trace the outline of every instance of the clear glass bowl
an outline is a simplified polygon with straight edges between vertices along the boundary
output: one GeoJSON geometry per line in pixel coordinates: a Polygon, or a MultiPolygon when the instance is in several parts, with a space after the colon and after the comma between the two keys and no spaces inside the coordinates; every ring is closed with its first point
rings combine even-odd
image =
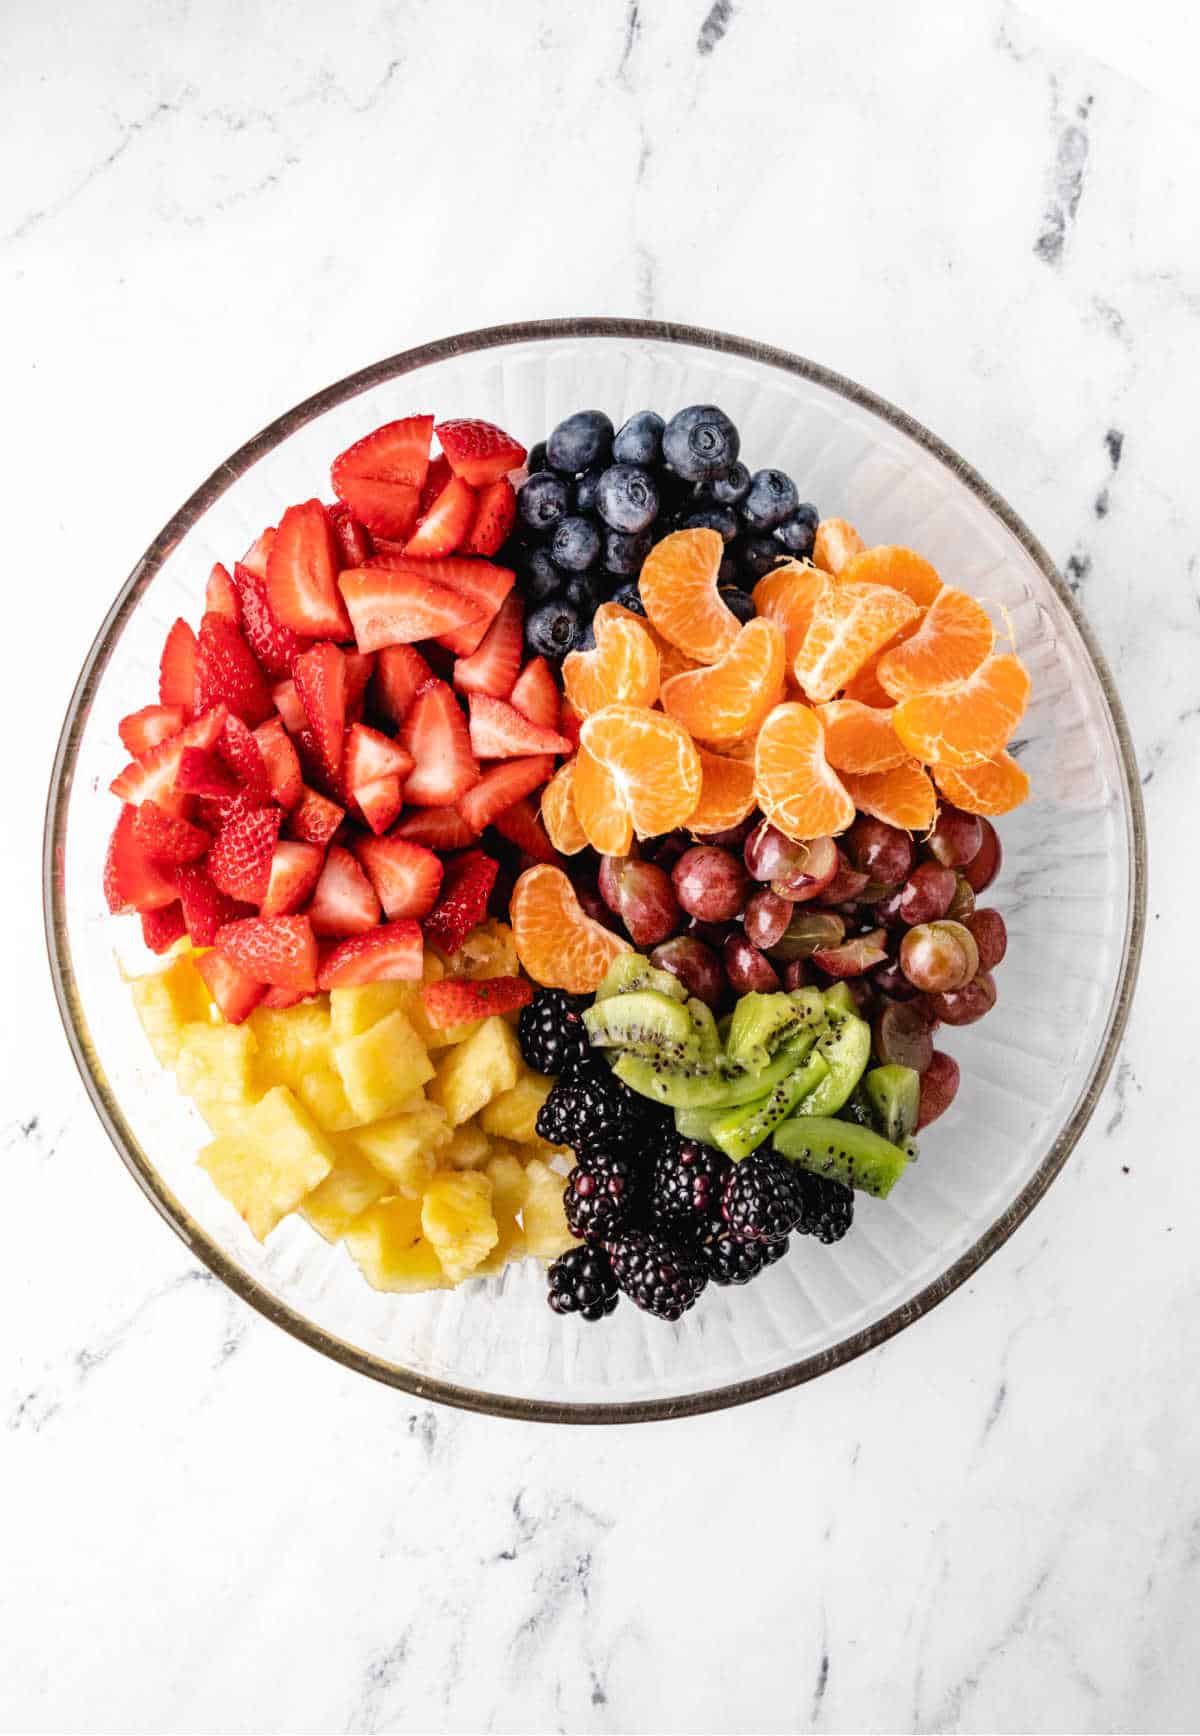
{"type": "Polygon", "coordinates": [[[99,1117],[140,1187],[190,1248],[237,1293],[302,1340],[358,1370],[427,1398],[531,1420],[617,1422],[682,1415],[746,1401],[816,1376],[876,1345],[939,1303],[1006,1239],[1044,1192],[1083,1131],[1111,1064],[1133,991],[1144,917],[1144,833],[1139,787],[1124,718],[1107,670],[1069,593],[1033,535],[969,466],[906,415],[850,382],[795,356],[716,333],[645,322],[587,319],[488,329],[403,353],[335,385],[283,416],[225,462],[158,535],[121,590],[84,665],[63,729],[51,785],[45,843],[45,909],[51,964],[68,1038],[99,1117]],[[119,966],[146,968],[135,924],[110,919],[101,896],[102,862],[116,807],[105,786],[123,760],[116,721],[153,691],[165,627],[179,613],[196,619],[210,563],[242,549],[286,502],[326,492],[329,458],[377,423],[416,410],[489,417],[532,442],[575,407],[600,404],[616,419],[649,404],[668,412],[690,401],[718,401],[738,422],[749,461],[783,466],[826,514],[849,517],[870,541],[916,546],[951,580],[1004,607],[1034,684],[1019,750],[1033,781],[1033,800],[1001,823],[1007,864],[992,896],[1010,926],[997,1009],[981,1024],[944,1035],[963,1072],[954,1108],[923,1136],[920,1160],[888,1202],[861,1201],[854,1233],[833,1249],[803,1243],[748,1290],[711,1290],[677,1326],[666,1326],[627,1306],[599,1328],[557,1319],[545,1305],[542,1273],[531,1261],[452,1293],[400,1298],[371,1291],[345,1253],[291,1218],[261,1247],[192,1161],[208,1134],[144,1042],[119,966]]]}

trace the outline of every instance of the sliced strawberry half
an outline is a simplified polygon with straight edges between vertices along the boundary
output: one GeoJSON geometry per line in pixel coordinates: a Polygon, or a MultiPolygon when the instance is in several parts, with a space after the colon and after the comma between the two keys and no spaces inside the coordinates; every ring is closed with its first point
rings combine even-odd
{"type": "Polygon", "coordinates": [[[510,435],[495,425],[480,419],[452,419],[437,425],[436,431],[452,471],[474,487],[482,487],[497,480],[524,463],[527,450],[510,435]]]}
{"type": "Polygon", "coordinates": [[[359,721],[362,715],[366,690],[373,674],[376,661],[375,653],[345,652],[346,692],[346,718],[348,724],[359,721]]]}
{"type": "Polygon", "coordinates": [[[180,708],[189,720],[194,714],[196,657],[196,636],[190,625],[181,618],[175,621],[168,632],[161,655],[159,669],[159,697],[161,705],[180,708]]]}
{"type": "Polygon", "coordinates": [[[173,878],[182,906],[187,929],[194,946],[211,946],[220,926],[250,913],[251,908],[248,904],[231,898],[216,887],[202,862],[175,868],[173,878]]]}
{"type": "Polygon", "coordinates": [[[334,459],[331,470],[333,486],[340,499],[346,498],[340,485],[346,478],[366,478],[378,481],[407,484],[420,490],[426,479],[434,424],[433,416],[420,414],[383,424],[347,448],[334,459]]]}
{"type": "Polygon", "coordinates": [[[186,924],[180,902],[176,900],[169,905],[142,913],[140,918],[143,940],[148,949],[157,954],[165,952],[186,933],[186,924]]]}
{"type": "Polygon", "coordinates": [[[206,585],[205,602],[205,612],[219,613],[231,620],[236,627],[240,622],[240,606],[239,597],[230,573],[222,563],[216,562],[212,568],[206,585]]]}
{"type": "Polygon", "coordinates": [[[407,558],[438,558],[452,554],[466,537],[476,515],[477,499],[474,491],[462,478],[452,477],[435,500],[404,547],[407,558]]]}
{"type": "Polygon", "coordinates": [[[497,863],[480,850],[468,850],[446,865],[441,893],[437,905],[424,923],[426,936],[448,954],[454,954],[468,935],[485,917],[489,898],[499,871],[497,863]]]}
{"type": "Polygon", "coordinates": [[[505,599],[478,647],[470,656],[457,658],[453,673],[453,685],[461,692],[486,694],[501,699],[508,697],[520,670],[523,642],[524,604],[519,594],[513,589],[505,599]]]}
{"type": "Polygon", "coordinates": [[[241,628],[244,636],[268,680],[275,682],[289,676],[296,657],[309,647],[310,640],[278,621],[271,608],[265,577],[241,562],[234,567],[234,580],[241,607],[241,628]]]}
{"type": "Polygon", "coordinates": [[[360,786],[354,792],[354,803],[374,835],[379,836],[386,832],[400,815],[403,805],[404,785],[397,775],[389,775],[360,786]]]}
{"type": "Polygon", "coordinates": [[[330,525],[321,501],[313,499],[287,509],[278,527],[267,561],[266,585],[271,612],[279,623],[311,638],[345,639],[350,636],[350,628],[337,586],[337,562],[330,525]]]}
{"type": "Polygon", "coordinates": [[[317,943],[308,917],[301,915],[285,915],[265,918],[260,916],[241,919],[225,925],[218,931],[215,944],[218,951],[253,980],[267,985],[312,991],[317,987],[317,943]]]}
{"type": "Polygon", "coordinates": [[[146,706],[120,720],[118,730],[123,746],[132,757],[140,758],[183,728],[185,720],[183,708],[179,706],[165,706],[160,704],[146,706]]]}
{"type": "Polygon", "coordinates": [[[480,772],[471,748],[467,724],[453,691],[445,682],[434,680],[417,695],[400,730],[400,743],[413,759],[414,768],[405,785],[406,801],[417,806],[455,805],[477,780],[480,772]]]}
{"type": "MultiPolygon", "coordinates": [[[[267,802],[272,797],[272,784],[257,736],[237,716],[230,714],[226,721],[224,729],[216,744],[216,754],[242,785],[267,802]]],[[[270,727],[269,722],[259,727],[265,729],[270,727]]]]}
{"type": "Polygon", "coordinates": [[[238,564],[244,567],[261,579],[266,580],[268,558],[276,536],[276,527],[270,526],[263,530],[246,551],[238,564]]]}
{"type": "Polygon", "coordinates": [[[397,726],[401,724],[418,690],[434,678],[428,662],[411,644],[387,646],[376,657],[372,688],[372,702],[376,711],[397,726]]]}
{"type": "Polygon", "coordinates": [[[482,605],[473,598],[428,576],[421,562],[412,561],[400,572],[371,567],[344,572],[339,580],[359,651],[371,651],[397,644],[407,644],[462,629],[482,621],[482,605]]]}
{"type": "Polygon", "coordinates": [[[356,519],[348,506],[343,501],[327,508],[339,568],[344,569],[365,565],[372,551],[370,539],[364,526],[356,519]]]}
{"type": "Polygon", "coordinates": [[[414,809],[403,817],[393,830],[393,836],[424,845],[441,852],[454,851],[470,847],[478,841],[478,836],[466,823],[453,805],[414,809]]]}
{"type": "Polygon", "coordinates": [[[294,737],[306,728],[307,721],[305,712],[293,679],[289,678],[276,685],[272,690],[272,700],[289,734],[294,737]]]}
{"type": "Polygon", "coordinates": [[[420,981],[422,975],[424,946],[421,929],[414,920],[400,920],[380,926],[365,934],[349,938],[331,950],[321,961],[318,984],[322,990],[359,985],[382,980],[420,981]]]}
{"type": "Polygon", "coordinates": [[[215,885],[230,896],[259,906],[267,893],[272,859],[284,812],[276,806],[243,810],[228,821],[213,842],[207,858],[208,872],[215,885]]]}
{"type": "Polygon", "coordinates": [[[562,732],[559,724],[561,693],[548,663],[544,657],[539,656],[530,660],[521,671],[508,697],[509,703],[533,723],[562,732]]]}
{"type": "Polygon", "coordinates": [[[122,800],[137,805],[146,800],[154,800],[170,812],[181,812],[184,798],[175,792],[175,785],[182,758],[187,748],[211,749],[222,732],[227,715],[225,707],[220,705],[124,768],[110,784],[110,790],[122,800]]]}
{"type": "Polygon", "coordinates": [[[492,825],[498,833],[534,861],[564,868],[563,858],[552,844],[530,798],[526,797],[516,802],[493,820],[492,825]]]}
{"type": "Polygon", "coordinates": [[[260,913],[264,916],[290,914],[300,909],[308,900],[319,880],[324,860],[324,851],[320,846],[302,841],[281,841],[276,844],[271,858],[267,890],[262,902],[260,913]]]}
{"type": "Polygon", "coordinates": [[[468,656],[477,649],[501,605],[515,584],[515,574],[512,570],[488,561],[451,556],[437,561],[426,560],[414,561],[408,555],[378,554],[372,560],[372,567],[382,567],[392,573],[413,573],[426,580],[454,591],[477,604],[478,612],[470,621],[429,636],[460,657],[468,656]]]}
{"type": "Polygon", "coordinates": [[[103,887],[108,907],[111,913],[144,912],[170,905],[178,895],[168,869],[151,859],[139,842],[136,833],[137,810],[126,803],[122,810],[110,840],[103,873],[103,887]]]}
{"type": "Polygon", "coordinates": [[[173,787],[178,796],[192,796],[220,802],[229,800],[237,796],[241,787],[234,773],[213,752],[198,748],[184,748],[173,787]]]}
{"type": "Polygon", "coordinates": [[[339,938],[368,932],[380,922],[381,905],[376,891],[359,863],[348,850],[339,845],[330,845],[308,912],[314,931],[318,936],[339,938]]]}
{"type": "Polygon", "coordinates": [[[557,754],[570,752],[570,741],[556,731],[534,723],[506,702],[482,693],[472,692],[469,696],[469,731],[472,750],[481,759],[503,759],[534,754],[557,754]]]}
{"type": "Polygon", "coordinates": [[[509,536],[516,517],[516,496],[512,484],[505,476],[480,490],[475,515],[468,533],[459,546],[462,554],[487,557],[498,552],[509,536]]]}
{"type": "Polygon", "coordinates": [[[277,717],[269,720],[253,733],[262,756],[273,798],[283,809],[290,810],[301,800],[304,787],[298,755],[281,719],[277,717]]]}
{"type": "Polygon", "coordinates": [[[424,985],[422,997],[430,1022],[435,1028],[444,1029],[472,1022],[494,1014],[503,1014],[529,1005],[533,997],[533,985],[524,979],[510,976],[482,980],[448,979],[424,985]]]}
{"type": "Polygon", "coordinates": [[[212,950],[196,961],[196,966],[224,1019],[229,1024],[241,1024],[266,996],[267,990],[264,984],[246,973],[222,952],[212,950]]]}
{"type": "Polygon", "coordinates": [[[432,850],[395,837],[359,838],[355,846],[355,851],[379,897],[385,915],[390,919],[404,917],[419,918],[429,914],[437,901],[443,875],[442,861],[432,850]]]}
{"type": "Polygon", "coordinates": [[[486,771],[475,785],[456,803],[466,823],[480,832],[517,801],[541,787],[552,774],[555,764],[549,755],[505,760],[486,771]]]}
{"type": "Polygon", "coordinates": [[[206,853],[212,841],[208,832],[185,819],[171,815],[151,800],[136,808],[132,834],[140,849],[148,856],[161,863],[178,864],[197,860],[206,853]]]}
{"type": "Polygon", "coordinates": [[[304,786],[299,800],[288,815],[289,833],[299,840],[326,845],[337,831],[344,817],[344,809],[311,788],[304,786]]]}
{"type": "Polygon", "coordinates": [[[262,997],[261,1005],[265,1008],[285,1010],[310,997],[313,992],[305,989],[291,989],[274,986],[266,989],[262,997]]]}
{"type": "Polygon", "coordinates": [[[346,683],[345,657],[339,647],[323,642],[296,659],[293,675],[297,692],[323,768],[328,778],[336,782],[341,765],[345,737],[346,683]]]}
{"type": "Polygon", "coordinates": [[[413,769],[413,757],[398,743],[381,732],[360,723],[352,726],[347,736],[343,766],[343,781],[347,789],[353,792],[361,786],[390,775],[406,778],[413,769]]]}
{"type": "Polygon", "coordinates": [[[381,481],[367,478],[347,477],[338,485],[338,491],[356,516],[369,531],[374,542],[380,538],[392,540],[402,547],[417,526],[420,494],[416,487],[405,483],[381,481]]]}
{"type": "Polygon", "coordinates": [[[452,479],[453,474],[448,461],[444,455],[440,454],[431,460],[424,484],[420,492],[418,508],[418,519],[424,518],[438,497],[452,479]]]}
{"type": "Polygon", "coordinates": [[[222,703],[252,729],[265,721],[274,710],[270,691],[250,647],[237,626],[224,615],[207,612],[203,617],[198,638],[196,668],[196,711],[201,714],[222,703]]]}

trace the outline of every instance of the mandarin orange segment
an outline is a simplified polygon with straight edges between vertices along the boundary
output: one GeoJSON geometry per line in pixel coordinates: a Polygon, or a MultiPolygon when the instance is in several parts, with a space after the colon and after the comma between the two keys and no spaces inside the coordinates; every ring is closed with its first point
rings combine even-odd
{"type": "Polygon", "coordinates": [[[683,652],[663,639],[659,645],[660,667],[660,684],[665,685],[667,681],[677,675],[707,666],[686,656],[683,652]]]}
{"type": "Polygon", "coordinates": [[[803,645],[793,664],[794,676],[808,697],[816,703],[831,700],[895,635],[920,614],[917,605],[901,592],[886,587],[848,584],[831,587],[819,597],[803,645]]]}
{"type": "Polygon", "coordinates": [[[879,684],[877,674],[878,656],[864,666],[852,680],[846,684],[842,695],[844,699],[857,701],[869,707],[891,711],[893,704],[892,698],[879,684]]]}
{"type": "Polygon", "coordinates": [[[684,726],[691,736],[717,746],[734,742],[754,733],[771,708],[782,698],[785,670],[784,634],[771,620],[755,618],[744,625],[730,650],[715,664],[673,677],[662,686],[662,708],[684,726]]]}
{"type": "Polygon", "coordinates": [[[629,853],[633,839],[632,819],[617,782],[606,766],[584,749],[582,738],[575,762],[572,790],[576,816],[588,843],[601,854],[623,856],[629,853]]]}
{"type": "Polygon", "coordinates": [[[575,759],[564,762],[545,787],[541,797],[541,818],[553,846],[563,855],[576,855],[587,846],[588,839],[581,825],[576,811],[573,792],[575,759]]]}
{"type": "Polygon", "coordinates": [[[698,528],[677,531],[656,544],[642,565],[638,586],[651,625],[669,642],[698,663],[715,663],[732,647],[741,625],[717,594],[717,579],[725,544],[715,530],[698,528]]]}
{"type": "Polygon", "coordinates": [[[739,760],[712,753],[701,747],[697,749],[701,765],[702,780],[699,800],[687,822],[688,830],[699,835],[715,834],[737,825],[750,814],[755,806],[755,775],[752,760],[739,760]]]}
{"type": "Polygon", "coordinates": [[[907,751],[893,731],[891,709],[878,709],[844,697],[816,708],[825,734],[825,752],[830,765],[838,772],[860,774],[886,772],[909,758],[907,751]]]}
{"type": "Polygon", "coordinates": [[[659,653],[649,630],[637,616],[615,604],[606,603],[597,608],[593,620],[596,648],[585,652],[570,652],[562,664],[563,683],[567,700],[582,717],[615,701],[650,707],[658,699],[660,678],[659,653]]]}
{"type": "Polygon", "coordinates": [[[812,558],[814,564],[828,573],[838,575],[850,559],[865,549],[865,542],[859,533],[849,522],[842,519],[833,518],[821,520],[816,528],[812,558]]]}
{"type": "Polygon", "coordinates": [[[1029,795],[1030,783],[1028,775],[1009,753],[1001,752],[992,759],[966,769],[957,770],[951,767],[934,765],[930,769],[939,790],[953,804],[969,813],[992,817],[1007,813],[1024,802],[1029,795]]]}
{"type": "Polygon", "coordinates": [[[964,591],[946,586],[930,605],[918,628],[902,642],[886,650],[878,660],[877,675],[880,685],[896,700],[950,686],[972,675],[992,651],[995,637],[992,622],[981,604],[964,591]]]}
{"type": "Polygon", "coordinates": [[[752,596],[759,616],[774,621],[784,632],[787,662],[790,669],[803,644],[817,603],[830,582],[828,574],[809,564],[790,561],[771,571],[754,586],[752,596]]]}
{"type": "Polygon", "coordinates": [[[527,974],[539,984],[581,994],[595,991],[616,956],[630,949],[628,943],[586,915],[580,907],[567,875],[551,865],[537,865],[526,870],[518,879],[511,895],[509,915],[518,956],[527,974]]]}
{"type": "Polygon", "coordinates": [[[971,676],[954,687],[905,699],[895,709],[893,724],[898,736],[914,756],[925,763],[964,769],[995,758],[1011,737],[1027,706],[1030,688],[1029,674],[1016,656],[1006,654],[989,656],[971,676]]]}
{"type": "Polygon", "coordinates": [[[840,833],[853,822],[856,808],[847,788],[825,759],[823,729],[815,711],[802,704],[791,702],[776,706],[763,723],[757,738],[755,761],[755,794],[765,816],[782,832],[799,841],[840,833]]]}
{"type": "Polygon", "coordinates": [[[839,574],[839,581],[877,584],[901,591],[922,608],[928,607],[943,589],[942,581],[934,566],[913,551],[900,545],[877,545],[855,555],[843,566],[839,574]]]}
{"type": "MultiPolygon", "coordinates": [[[[653,837],[686,823],[699,799],[702,777],[699,756],[688,732],[676,720],[662,713],[615,703],[585,719],[581,728],[580,757],[586,753],[608,773],[617,801],[639,837],[653,837]]],[[[596,848],[593,830],[597,817],[590,811],[595,791],[582,788],[581,767],[577,767],[575,785],[576,808],[583,826],[596,848]]]]}
{"type": "Polygon", "coordinates": [[[885,771],[858,775],[843,773],[846,786],[857,809],[893,826],[910,831],[927,831],[933,824],[937,811],[937,797],[933,782],[917,760],[906,758],[900,765],[885,771]]]}

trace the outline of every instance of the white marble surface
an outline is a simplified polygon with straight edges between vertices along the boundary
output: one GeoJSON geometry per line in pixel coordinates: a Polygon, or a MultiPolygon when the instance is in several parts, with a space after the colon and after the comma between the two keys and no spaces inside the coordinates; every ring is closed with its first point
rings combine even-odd
{"type": "MultiPolygon", "coordinates": [[[[1200,259],[1194,188],[1200,134],[1169,79],[1155,91],[1091,57],[1078,7],[1063,33],[1006,3],[788,7],[757,0],[549,0],[496,9],[462,0],[8,2],[1,89],[7,567],[4,898],[9,989],[1,1050],[5,1236],[0,1269],[0,1729],[44,1731],[1192,1731],[1200,1724],[1198,1421],[1200,1168],[1185,1081],[1194,1065],[1200,640],[1195,421],[1200,259]],[[947,1305],[881,1350],[807,1389],[713,1418],[633,1430],[552,1432],[428,1408],[336,1368],[261,1321],[210,1280],[142,1202],[108,1145],[73,1073],[50,996],[37,920],[41,806],[54,737],[77,667],[121,575],[200,476],[283,407],[353,368],[422,339],[499,320],[579,312],[656,314],[758,336],[823,360],[903,404],[962,451],[1015,503],[1067,571],[1113,663],[1141,756],[1153,849],[1150,929],[1141,993],[1113,1083],[1065,1173],[1014,1239],[947,1305]]],[[[1103,5],[1097,42],[1117,54],[1119,7],[1103,5]]]]}

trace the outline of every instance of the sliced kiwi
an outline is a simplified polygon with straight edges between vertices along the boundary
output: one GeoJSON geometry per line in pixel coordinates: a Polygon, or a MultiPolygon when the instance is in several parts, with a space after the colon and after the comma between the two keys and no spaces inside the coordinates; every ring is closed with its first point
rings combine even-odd
{"type": "Polygon", "coordinates": [[[896,1064],[886,1064],[868,1070],[862,1079],[861,1088],[871,1112],[871,1126],[894,1144],[901,1145],[912,1136],[916,1129],[920,1096],[920,1076],[914,1069],[896,1064]]]}
{"type": "Polygon", "coordinates": [[[741,996],[735,1008],[726,1038],[726,1049],[731,1060],[755,1072],[767,1066],[778,1050],[805,1029],[822,1023],[824,1019],[823,998],[818,990],[800,990],[794,995],[782,992],[750,992],[741,996]]]}
{"type": "Polygon", "coordinates": [[[850,989],[844,981],[839,981],[823,992],[824,1007],[829,1016],[857,1016],[858,1008],[850,989]]]}
{"type": "Polygon", "coordinates": [[[830,1116],[841,1110],[853,1093],[868,1065],[871,1047],[871,1031],[866,1022],[854,1015],[834,1014],[830,1019],[828,1030],[817,1039],[816,1050],[827,1063],[828,1071],[812,1093],[799,1104],[796,1113],[802,1116],[830,1116]]]}
{"type": "Polygon", "coordinates": [[[625,952],[617,956],[595,993],[595,1001],[599,1002],[617,995],[653,990],[681,1003],[688,993],[682,983],[670,973],[656,968],[645,955],[635,952],[625,952]]]}
{"type": "Polygon", "coordinates": [[[802,1101],[829,1073],[828,1063],[819,1052],[814,1051],[766,1096],[744,1106],[723,1110],[712,1123],[710,1140],[735,1161],[747,1156],[768,1138],[774,1129],[790,1115],[802,1101]]]}
{"type": "Polygon", "coordinates": [[[701,1108],[677,1108],[674,1113],[675,1127],[680,1138],[707,1144],[713,1144],[711,1131],[714,1120],[727,1112],[723,1106],[701,1108]]]}
{"type": "Polygon", "coordinates": [[[722,1044],[715,1017],[707,1004],[695,997],[689,997],[685,1003],[685,1009],[692,1024],[700,1064],[707,1066],[715,1066],[721,1062],[723,1053],[722,1044]]]}
{"type": "Polygon", "coordinates": [[[764,1096],[797,1067],[800,1057],[794,1047],[788,1046],[773,1059],[769,1067],[758,1073],[736,1068],[722,1057],[712,1065],[673,1065],[662,1057],[651,1058],[627,1052],[619,1054],[613,1070],[630,1088],[655,1101],[676,1109],[722,1108],[747,1103],[764,1096]]]}
{"type": "Polygon", "coordinates": [[[655,1062],[684,1067],[695,1066],[701,1058],[693,1023],[685,1007],[678,1001],[652,989],[615,994],[585,1010],[582,1018],[590,1040],[594,1047],[615,1048],[649,1058],[655,1062]]]}
{"type": "Polygon", "coordinates": [[[834,1118],[798,1115],[786,1120],[774,1132],[774,1146],[779,1153],[809,1171],[885,1199],[909,1162],[904,1151],[871,1129],[834,1118]]]}

